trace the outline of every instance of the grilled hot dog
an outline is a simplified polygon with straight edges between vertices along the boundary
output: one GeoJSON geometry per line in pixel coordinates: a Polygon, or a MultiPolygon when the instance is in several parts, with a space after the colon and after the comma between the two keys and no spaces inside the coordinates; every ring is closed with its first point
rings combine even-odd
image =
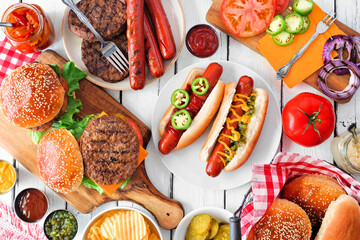
{"type": "Polygon", "coordinates": [[[211,63],[203,73],[200,69],[193,69],[189,74],[185,82],[181,88],[189,92],[192,90],[190,86],[192,81],[197,77],[201,76],[206,78],[209,83],[209,89],[207,93],[201,96],[197,95],[193,92],[191,92],[189,103],[184,109],[187,110],[193,119],[190,127],[185,130],[178,130],[173,127],[170,122],[171,117],[177,109],[172,106],[170,106],[159,123],[159,132],[162,137],[158,146],[161,153],[166,154],[170,153],[174,148],[178,149],[183,148],[189,145],[193,142],[203,133],[218,109],[223,95],[224,83],[218,80],[222,73],[222,66],[216,63],[211,63]]]}
{"type": "Polygon", "coordinates": [[[257,141],[261,131],[265,118],[268,101],[267,91],[260,89],[253,90],[253,78],[246,76],[242,76],[239,80],[237,84],[233,83],[226,84],[224,98],[218,114],[215,120],[207,140],[200,153],[200,160],[207,161],[206,172],[209,176],[214,177],[218,176],[224,168],[228,171],[234,170],[242,165],[249,157],[257,141]],[[244,128],[240,130],[240,124],[244,128]]]}
{"type": "Polygon", "coordinates": [[[171,58],[175,57],[176,51],[176,47],[174,39],[169,22],[165,13],[164,9],[162,5],[161,0],[145,0],[146,5],[148,10],[153,24],[156,31],[157,38],[161,54],[165,60],[171,59],[171,58]]]}
{"type": "Polygon", "coordinates": [[[145,54],[144,31],[144,0],[127,0],[127,31],[128,47],[129,69],[129,74],[130,84],[132,89],[137,90],[144,88],[146,79],[145,72],[145,54]]]}

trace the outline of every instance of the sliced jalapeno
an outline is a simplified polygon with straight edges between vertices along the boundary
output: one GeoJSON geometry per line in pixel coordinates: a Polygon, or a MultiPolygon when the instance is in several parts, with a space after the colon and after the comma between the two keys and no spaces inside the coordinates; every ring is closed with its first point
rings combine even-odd
{"type": "Polygon", "coordinates": [[[298,13],[305,16],[311,13],[314,7],[314,4],[313,0],[295,0],[293,4],[293,9],[298,13]]]}
{"type": "Polygon", "coordinates": [[[178,89],[174,91],[171,96],[171,101],[172,105],[176,108],[181,109],[187,106],[189,102],[190,97],[187,91],[183,89],[178,89]]]}
{"type": "Polygon", "coordinates": [[[296,34],[302,34],[306,32],[309,28],[311,22],[309,17],[307,16],[302,16],[302,17],[304,21],[304,25],[301,31],[296,34]]]}
{"type": "Polygon", "coordinates": [[[171,119],[171,123],[174,128],[178,130],[184,130],[190,127],[190,125],[192,121],[191,116],[187,110],[183,109],[174,113],[171,119]]]}
{"type": "Polygon", "coordinates": [[[197,77],[199,78],[194,79],[191,85],[191,88],[193,92],[197,95],[203,96],[202,95],[206,94],[209,88],[209,84],[206,78],[202,77],[197,77]]]}
{"type": "Polygon", "coordinates": [[[285,18],[286,26],[285,31],[289,33],[297,33],[301,31],[304,25],[304,21],[301,15],[297,13],[291,13],[285,16],[285,18]]]}
{"type": "Polygon", "coordinates": [[[266,30],[267,33],[271,35],[276,35],[280,33],[285,30],[286,25],[285,20],[279,15],[275,15],[271,23],[267,29],[266,30]]]}
{"type": "Polygon", "coordinates": [[[274,42],[279,46],[286,46],[290,44],[294,41],[294,34],[288,33],[284,31],[279,34],[274,36],[272,36],[274,42]]]}

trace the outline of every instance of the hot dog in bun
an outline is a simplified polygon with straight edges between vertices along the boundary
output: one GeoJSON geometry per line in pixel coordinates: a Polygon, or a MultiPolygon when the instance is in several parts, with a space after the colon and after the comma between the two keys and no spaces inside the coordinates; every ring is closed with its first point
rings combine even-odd
{"type": "Polygon", "coordinates": [[[225,83],[220,81],[219,80],[223,70],[221,65],[217,63],[211,63],[205,71],[200,69],[193,69],[189,74],[182,87],[173,93],[171,99],[172,105],[169,107],[160,121],[159,126],[159,134],[162,137],[158,145],[159,149],[162,154],[168,154],[174,149],[181,149],[193,143],[204,131],[216,113],[220,105],[224,92],[225,83]]]}
{"type": "Polygon", "coordinates": [[[226,84],[224,97],[218,114],[214,122],[209,135],[205,143],[200,152],[200,161],[207,161],[206,173],[210,176],[215,177],[219,175],[222,169],[226,171],[231,171],[236,169],[246,162],[255,146],[260,135],[266,115],[268,102],[268,93],[263,89],[253,89],[253,78],[246,76],[242,76],[239,80],[237,84],[233,82],[226,84]]]}

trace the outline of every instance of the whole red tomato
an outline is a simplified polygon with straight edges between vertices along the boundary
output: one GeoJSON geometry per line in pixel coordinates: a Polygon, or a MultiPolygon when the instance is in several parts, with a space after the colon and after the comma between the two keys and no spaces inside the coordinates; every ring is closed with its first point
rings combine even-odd
{"type": "Polygon", "coordinates": [[[306,92],[299,94],[289,101],[285,106],[282,114],[283,128],[286,135],[292,140],[300,145],[308,147],[315,146],[322,143],[332,135],[335,125],[335,113],[332,104],[325,98],[315,94],[306,92]]]}

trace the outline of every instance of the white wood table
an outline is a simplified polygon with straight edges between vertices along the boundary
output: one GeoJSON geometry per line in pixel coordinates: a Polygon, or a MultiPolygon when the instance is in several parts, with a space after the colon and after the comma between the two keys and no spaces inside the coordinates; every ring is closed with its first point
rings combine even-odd
{"type": "MultiPolygon", "coordinates": [[[[323,95],[304,83],[290,89],[282,82],[275,79],[275,72],[265,58],[259,55],[220,31],[217,31],[220,41],[220,46],[216,53],[208,59],[200,59],[191,55],[184,46],[176,63],[161,79],[147,86],[141,91],[108,91],[111,95],[141,119],[146,125],[150,126],[152,112],[156,99],[164,85],[180,70],[196,62],[212,60],[225,60],[232,61],[242,64],[256,72],[265,79],[275,93],[281,108],[292,98],[301,92],[312,92],[323,95]]],[[[151,153],[156,150],[151,140],[147,149],[150,153],[145,162],[148,176],[157,189],[165,195],[181,202],[184,206],[185,214],[200,207],[209,206],[224,208],[232,212],[238,208],[250,183],[232,190],[217,191],[202,189],[183,181],[172,174],[157,157],[151,153]]],[[[28,187],[35,187],[44,191],[48,196],[50,203],[50,211],[67,208],[75,214],[78,220],[80,233],[75,237],[80,240],[82,231],[91,218],[101,211],[120,205],[130,203],[118,202],[112,202],[102,205],[90,214],[82,214],[74,209],[55,193],[48,188],[8,154],[0,148],[0,158],[12,162],[17,169],[19,174],[15,189],[4,195],[0,195],[0,201],[12,206],[15,194],[28,187]]],[[[340,21],[360,32],[360,3],[356,0],[314,0],[324,11],[329,12],[335,10],[340,21]]],[[[61,37],[61,26],[65,5],[59,0],[22,0],[28,3],[35,3],[41,6],[51,18],[55,27],[56,35],[56,42],[50,47],[67,59],[61,37]]],[[[337,118],[334,136],[345,131],[348,126],[360,118],[360,108],[357,99],[360,99],[360,95],[358,92],[348,104],[340,104],[334,103],[337,118]]],[[[309,155],[332,162],[333,160],[330,147],[332,137],[317,147],[305,148],[293,143],[284,133],[278,151],[286,151],[309,155]]],[[[180,0],[184,11],[187,31],[195,24],[206,23],[205,16],[211,4],[211,0],[180,0]]],[[[20,0],[1,0],[0,11],[1,16],[7,7],[20,0]]],[[[163,230],[164,239],[171,240],[175,230],[169,231],[163,230]]]]}

